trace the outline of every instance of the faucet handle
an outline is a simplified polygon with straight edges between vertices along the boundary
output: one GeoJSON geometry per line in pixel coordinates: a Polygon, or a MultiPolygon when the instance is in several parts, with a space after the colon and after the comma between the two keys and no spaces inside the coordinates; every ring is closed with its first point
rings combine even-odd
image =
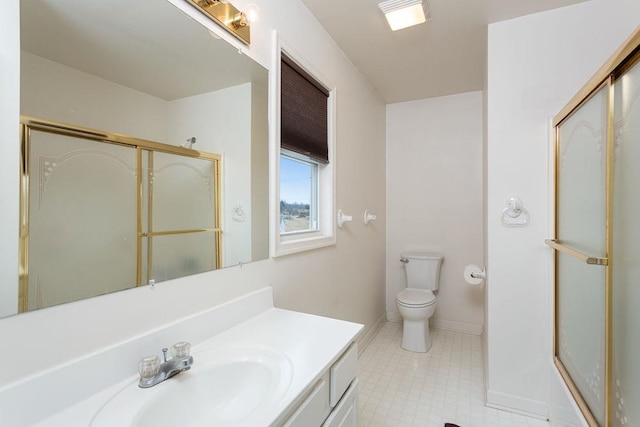
{"type": "Polygon", "coordinates": [[[186,342],[179,342],[174,344],[171,348],[171,354],[173,359],[188,357],[190,353],[190,343],[186,342]]]}
{"type": "Polygon", "coordinates": [[[160,358],[157,356],[148,356],[140,359],[138,366],[139,374],[142,379],[150,378],[154,377],[158,373],[160,365],[160,358]]]}

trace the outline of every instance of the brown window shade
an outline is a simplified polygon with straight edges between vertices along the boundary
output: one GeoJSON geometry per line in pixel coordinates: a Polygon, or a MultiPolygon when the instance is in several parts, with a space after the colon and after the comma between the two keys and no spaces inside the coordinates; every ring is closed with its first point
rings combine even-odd
{"type": "Polygon", "coordinates": [[[282,55],[281,70],[281,147],[288,150],[305,155],[321,163],[329,163],[328,152],[328,122],[327,108],[329,92],[319,83],[290,59],[282,55]]]}

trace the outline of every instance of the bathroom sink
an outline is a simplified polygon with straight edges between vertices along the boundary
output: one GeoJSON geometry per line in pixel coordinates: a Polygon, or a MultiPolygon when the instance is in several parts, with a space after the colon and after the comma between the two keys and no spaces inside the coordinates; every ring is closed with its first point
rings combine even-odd
{"type": "Polygon", "coordinates": [[[268,417],[267,411],[273,408],[284,396],[291,382],[293,370],[291,362],[285,355],[265,347],[234,346],[207,349],[193,353],[194,363],[191,369],[153,387],[146,389],[139,388],[136,379],[114,395],[98,412],[91,423],[92,427],[134,426],[138,427],[185,426],[201,426],[206,425],[225,426],[258,425],[268,417]]]}

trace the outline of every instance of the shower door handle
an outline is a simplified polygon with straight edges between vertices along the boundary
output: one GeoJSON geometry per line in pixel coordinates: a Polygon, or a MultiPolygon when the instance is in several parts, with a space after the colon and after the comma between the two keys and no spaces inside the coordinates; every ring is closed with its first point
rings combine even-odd
{"type": "Polygon", "coordinates": [[[608,258],[604,258],[594,257],[584,254],[576,250],[564,245],[560,243],[554,239],[545,239],[545,243],[553,249],[571,256],[578,259],[583,262],[590,265],[608,266],[608,258]]]}

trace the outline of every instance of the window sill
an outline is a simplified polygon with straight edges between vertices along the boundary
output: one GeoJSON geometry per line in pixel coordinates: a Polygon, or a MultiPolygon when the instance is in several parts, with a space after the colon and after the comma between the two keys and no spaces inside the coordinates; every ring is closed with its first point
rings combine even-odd
{"type": "Polygon", "coordinates": [[[335,235],[319,235],[321,236],[298,238],[299,239],[280,240],[276,245],[274,257],[278,257],[293,254],[325,247],[335,245],[336,241],[335,235]]]}

